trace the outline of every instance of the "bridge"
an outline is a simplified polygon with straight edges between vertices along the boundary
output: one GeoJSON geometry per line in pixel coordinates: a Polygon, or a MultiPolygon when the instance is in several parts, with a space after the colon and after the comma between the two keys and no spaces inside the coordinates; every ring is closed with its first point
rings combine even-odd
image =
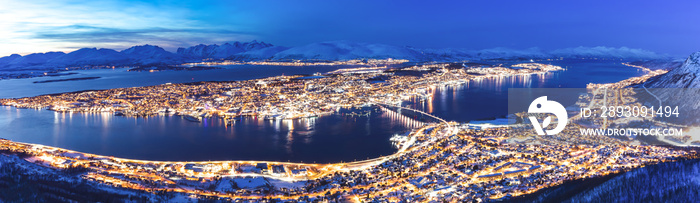
{"type": "MultiPolygon", "coordinates": [[[[376,158],[359,161],[350,162],[342,164],[338,169],[350,170],[359,169],[370,167],[376,165],[381,164],[386,161],[400,156],[404,154],[416,141],[415,136],[412,136],[410,140],[405,143],[396,153],[389,155],[376,158]]],[[[419,110],[398,106],[389,104],[379,103],[372,103],[374,104],[386,108],[385,106],[401,109],[409,110],[418,113],[435,119],[445,124],[448,130],[445,134],[449,134],[454,133],[454,129],[449,122],[443,119],[433,115],[419,110]]],[[[423,142],[421,146],[427,145],[431,142],[423,142]]],[[[416,132],[421,134],[425,127],[416,132]]]]}
{"type": "Polygon", "coordinates": [[[449,127],[451,127],[449,123],[443,119],[428,113],[419,110],[403,107],[389,104],[379,103],[373,103],[376,105],[383,106],[387,106],[400,109],[404,109],[416,112],[417,113],[422,114],[424,115],[435,119],[446,124],[449,127]]]}

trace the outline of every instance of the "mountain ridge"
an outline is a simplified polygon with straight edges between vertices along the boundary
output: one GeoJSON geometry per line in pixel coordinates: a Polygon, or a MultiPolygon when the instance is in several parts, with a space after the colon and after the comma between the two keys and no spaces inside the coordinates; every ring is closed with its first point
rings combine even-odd
{"type": "Polygon", "coordinates": [[[698,78],[700,75],[700,51],[692,54],[688,57],[680,67],[675,68],[664,74],[651,79],[643,84],[648,88],[700,88],[700,78],[698,78]]]}
{"type": "Polygon", "coordinates": [[[221,45],[214,44],[208,45],[201,44],[197,45],[187,48],[178,48],[176,53],[187,57],[198,59],[215,58],[222,59],[234,56],[235,54],[262,49],[274,46],[274,45],[263,42],[259,42],[255,40],[249,42],[241,42],[225,43],[221,45]]]}
{"type": "Polygon", "coordinates": [[[455,48],[435,49],[429,49],[373,43],[354,42],[345,40],[321,42],[292,47],[277,46],[267,43],[253,40],[249,42],[233,42],[220,45],[215,44],[207,45],[201,44],[185,48],[178,48],[176,52],[170,52],[158,46],[145,44],[131,47],[120,51],[104,48],[82,48],[68,53],[58,52],[35,53],[22,56],[15,54],[0,58],[0,70],[17,70],[56,69],[74,66],[133,66],[156,65],[177,65],[189,62],[198,62],[206,60],[273,61],[293,61],[317,60],[338,61],[358,59],[405,59],[415,62],[426,62],[435,61],[440,62],[474,60],[503,59],[542,59],[563,57],[568,58],[602,58],[625,59],[656,59],[668,57],[649,51],[622,47],[618,48],[608,47],[581,47],[569,48],[546,51],[536,48],[523,49],[497,48],[475,50],[455,48]]]}

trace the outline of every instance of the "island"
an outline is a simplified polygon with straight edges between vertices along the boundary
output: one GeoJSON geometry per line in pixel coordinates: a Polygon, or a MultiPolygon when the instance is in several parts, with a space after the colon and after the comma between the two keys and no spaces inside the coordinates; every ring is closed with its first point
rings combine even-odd
{"type": "Polygon", "coordinates": [[[331,113],[342,107],[355,107],[376,104],[387,104],[394,105],[412,97],[426,98],[431,94],[429,90],[439,86],[460,84],[473,80],[481,80],[486,78],[538,74],[560,70],[559,66],[538,63],[518,64],[511,67],[498,66],[494,67],[466,67],[459,63],[442,63],[438,64],[416,65],[403,68],[373,67],[342,69],[325,74],[324,77],[280,76],[254,80],[223,82],[202,82],[113,89],[96,91],[88,91],[14,99],[0,99],[0,104],[22,108],[47,109],[64,112],[112,112],[117,115],[134,116],[151,116],[161,114],[174,114],[196,118],[209,117],[218,117],[226,120],[240,116],[259,116],[271,119],[291,119],[313,117],[331,113]]]}
{"type": "Polygon", "coordinates": [[[59,79],[49,80],[37,81],[32,82],[34,83],[49,83],[56,82],[71,81],[88,80],[98,79],[102,77],[80,77],[79,78],[75,78],[59,79]]]}
{"type": "MultiPolygon", "coordinates": [[[[559,67],[542,64],[526,64],[510,67],[464,67],[460,64],[430,64],[395,70],[354,69],[327,74],[322,77],[284,76],[237,82],[204,82],[184,84],[169,84],[146,87],[126,88],[0,100],[2,104],[23,108],[47,108],[58,111],[92,112],[96,111],[119,112],[127,116],[146,116],[169,112],[191,116],[216,116],[225,119],[235,116],[256,115],[276,119],[293,119],[326,113],[343,106],[377,105],[388,110],[409,110],[435,119],[403,137],[391,138],[398,142],[399,150],[392,155],[345,163],[319,164],[261,161],[236,161],[170,162],[126,159],[85,153],[41,145],[0,140],[0,151],[22,167],[36,169],[22,172],[27,178],[36,173],[53,174],[54,182],[69,180],[86,180],[102,190],[155,201],[172,201],[190,198],[232,201],[269,201],[302,202],[325,201],[380,202],[412,201],[426,202],[438,200],[456,201],[465,199],[482,200],[507,200],[578,180],[607,177],[647,165],[700,157],[696,149],[633,145],[628,141],[598,135],[576,136],[578,124],[569,124],[561,134],[538,137],[532,129],[518,124],[482,128],[476,124],[449,122],[421,111],[409,109],[396,105],[405,98],[427,96],[429,88],[488,77],[535,74],[558,70],[559,67]],[[524,137],[542,144],[525,144],[513,141],[524,137]]],[[[636,78],[607,86],[614,87],[640,80],[636,78]]],[[[595,99],[581,102],[598,103],[595,99]]]]}

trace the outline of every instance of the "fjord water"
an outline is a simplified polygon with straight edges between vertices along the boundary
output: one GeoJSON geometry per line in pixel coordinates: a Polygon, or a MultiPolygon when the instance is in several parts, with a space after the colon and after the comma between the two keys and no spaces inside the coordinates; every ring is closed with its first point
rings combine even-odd
{"type": "MultiPolygon", "coordinates": [[[[390,154],[396,151],[389,140],[392,135],[405,133],[416,126],[416,122],[407,117],[384,111],[374,111],[368,118],[338,114],[311,119],[273,121],[254,118],[243,119],[230,126],[217,119],[207,119],[200,123],[190,122],[176,116],[159,116],[147,118],[116,117],[109,114],[61,113],[45,110],[17,109],[9,107],[0,107],[0,137],[14,141],[47,145],[84,152],[126,158],[149,160],[193,161],[216,160],[258,160],[308,162],[334,162],[360,160],[390,154]]],[[[614,82],[644,74],[637,69],[621,65],[619,61],[556,61],[551,64],[568,68],[564,71],[521,77],[511,77],[473,81],[461,86],[436,88],[434,96],[430,100],[410,102],[406,105],[431,113],[443,118],[461,122],[505,116],[507,112],[507,88],[564,87],[584,88],[587,83],[603,83],[614,82]]],[[[70,77],[81,77],[97,75],[103,78],[92,80],[71,81],[35,84],[31,81],[46,80],[40,78],[0,81],[0,85],[13,84],[9,86],[1,86],[0,93],[1,97],[19,97],[79,90],[154,85],[170,82],[206,81],[219,80],[240,80],[285,74],[306,74],[331,71],[339,67],[273,67],[266,69],[259,66],[237,66],[235,70],[173,71],[151,73],[145,72],[135,73],[116,70],[83,71],[70,77]]]]}
{"type": "Polygon", "coordinates": [[[253,79],[284,75],[289,75],[323,73],[343,68],[358,67],[349,65],[331,66],[310,66],[306,67],[292,66],[239,65],[228,65],[219,69],[195,71],[168,71],[146,72],[128,71],[128,69],[105,69],[91,70],[69,71],[78,74],[53,77],[42,77],[23,79],[18,79],[0,80],[0,98],[13,98],[28,97],[48,94],[89,90],[97,90],[130,87],[159,85],[166,83],[181,83],[207,81],[232,81],[253,79]],[[96,79],[86,80],[78,80],[57,82],[35,83],[50,80],[78,78],[85,78],[87,77],[100,77],[96,79]]]}
{"type": "Polygon", "coordinates": [[[332,162],[360,160],[390,154],[396,151],[389,141],[389,137],[397,133],[403,133],[418,125],[407,118],[391,112],[375,111],[369,116],[347,116],[342,114],[330,115],[315,118],[292,120],[269,120],[251,117],[238,120],[231,126],[226,126],[221,119],[206,118],[200,123],[188,121],[179,116],[160,116],[141,118],[113,116],[109,113],[63,113],[44,110],[22,109],[0,106],[0,131],[3,138],[16,141],[54,146],[84,152],[119,157],[146,160],[179,161],[236,160],[260,160],[328,163],[332,162]]]}
{"type": "MultiPolygon", "coordinates": [[[[491,120],[501,117],[505,117],[508,113],[508,88],[585,88],[588,83],[611,83],[642,75],[645,73],[637,68],[622,65],[620,61],[566,60],[568,61],[553,61],[551,64],[560,66],[566,70],[532,75],[491,78],[471,81],[462,85],[438,87],[430,90],[434,93],[432,97],[425,100],[415,99],[404,104],[404,106],[424,111],[447,120],[462,122],[477,120],[491,120]]],[[[565,105],[565,101],[558,101],[565,105]]],[[[569,105],[575,102],[571,101],[569,105]]]]}

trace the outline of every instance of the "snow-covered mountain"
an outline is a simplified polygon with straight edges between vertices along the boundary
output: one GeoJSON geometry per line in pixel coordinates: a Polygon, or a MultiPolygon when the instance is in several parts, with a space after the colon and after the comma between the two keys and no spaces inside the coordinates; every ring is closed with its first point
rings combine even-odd
{"type": "Polygon", "coordinates": [[[641,94],[637,98],[640,102],[652,105],[677,106],[682,113],[676,117],[662,117],[657,119],[666,122],[694,126],[700,123],[700,117],[696,116],[700,114],[700,102],[696,102],[700,99],[700,65],[700,52],[696,52],[689,56],[681,66],[673,69],[666,73],[649,79],[646,83],[631,86],[637,88],[646,88],[644,92],[648,92],[650,96],[645,96],[641,94]]]}
{"type": "Polygon", "coordinates": [[[0,57],[0,64],[5,64],[10,62],[18,58],[21,58],[22,56],[18,54],[11,54],[13,55],[2,57],[0,57]]]}
{"type": "Polygon", "coordinates": [[[66,54],[62,52],[47,52],[45,53],[35,53],[23,56],[21,56],[14,54],[10,56],[6,57],[0,58],[0,67],[30,67],[43,64],[53,59],[66,54]]]}
{"type": "Polygon", "coordinates": [[[201,44],[187,48],[178,48],[176,52],[177,54],[182,55],[195,57],[202,58],[207,58],[214,54],[219,47],[219,46],[214,44],[212,45],[208,45],[201,44]]]}
{"type": "Polygon", "coordinates": [[[49,70],[66,67],[77,66],[97,66],[102,65],[117,66],[140,65],[165,64],[177,64],[182,63],[186,60],[182,56],[169,52],[160,47],[151,45],[133,46],[120,52],[112,49],[98,48],[82,48],[69,53],[57,52],[38,53],[22,56],[14,54],[10,56],[0,58],[0,68],[16,70],[29,69],[44,69],[49,70]]]}
{"type": "Polygon", "coordinates": [[[327,42],[315,43],[288,49],[275,54],[272,58],[274,60],[329,60],[333,61],[338,60],[367,59],[379,59],[394,58],[407,59],[413,61],[424,61],[425,57],[421,52],[410,48],[383,44],[377,44],[361,43],[345,41],[333,41],[331,42],[327,42]]]}
{"type": "Polygon", "coordinates": [[[111,49],[97,48],[83,48],[58,57],[57,57],[47,62],[44,66],[64,67],[69,66],[96,65],[102,65],[111,64],[120,65],[124,64],[128,62],[128,58],[122,54],[116,51],[111,49]]]}
{"type": "Polygon", "coordinates": [[[267,60],[272,59],[274,55],[278,53],[286,50],[290,48],[286,47],[278,46],[271,46],[269,47],[263,48],[244,52],[235,54],[226,58],[234,60],[249,61],[267,60]]]}
{"type": "Polygon", "coordinates": [[[449,48],[441,49],[425,49],[412,47],[344,41],[333,41],[317,43],[288,48],[257,41],[226,43],[222,45],[206,45],[202,44],[186,48],[179,48],[176,53],[171,53],[158,46],[148,45],[135,46],[119,52],[111,49],[93,48],[84,48],[66,54],[61,52],[52,52],[31,54],[23,56],[13,55],[0,58],[0,68],[7,70],[48,70],[73,66],[97,66],[101,65],[116,66],[163,65],[174,65],[189,62],[197,62],[206,59],[227,59],[245,61],[271,60],[276,61],[303,60],[326,60],[330,61],[360,59],[407,59],[413,62],[481,60],[492,59],[520,59],[569,58],[609,58],[632,59],[658,59],[667,60],[665,56],[641,49],[601,47],[580,47],[548,51],[544,51],[537,48],[522,49],[497,48],[477,50],[449,48]]]}
{"type": "Polygon", "coordinates": [[[594,185],[589,184],[588,188],[577,191],[563,192],[568,188],[575,188],[575,185],[563,185],[562,187],[554,189],[553,191],[563,191],[558,193],[550,192],[544,192],[537,197],[528,201],[537,202],[550,202],[554,201],[569,202],[690,202],[697,201],[700,196],[700,179],[697,174],[700,174],[700,162],[692,159],[690,160],[682,160],[649,165],[626,172],[612,178],[602,183],[594,185]],[[566,201],[554,199],[557,195],[561,196],[566,195],[566,201]]]}
{"type": "Polygon", "coordinates": [[[537,48],[532,48],[521,50],[513,49],[509,48],[497,47],[498,48],[485,49],[471,52],[473,53],[472,59],[477,59],[475,60],[482,59],[532,59],[549,58],[553,57],[549,54],[548,54],[537,48]]]}
{"type": "Polygon", "coordinates": [[[120,52],[130,59],[131,64],[176,64],[181,63],[184,61],[182,57],[173,53],[167,51],[160,47],[146,44],[147,45],[136,46],[126,49],[120,52]]]}
{"type": "Polygon", "coordinates": [[[575,58],[609,58],[632,59],[655,59],[664,58],[664,56],[658,54],[651,51],[639,49],[634,49],[626,47],[622,47],[618,48],[610,47],[596,46],[598,47],[580,47],[560,49],[555,50],[550,52],[551,55],[556,57],[575,58]]]}
{"type": "Polygon", "coordinates": [[[612,47],[605,47],[600,46],[596,47],[581,47],[560,49],[549,51],[545,51],[538,48],[520,49],[515,49],[499,47],[495,48],[478,50],[458,49],[417,49],[426,56],[425,58],[435,61],[448,61],[471,60],[506,59],[528,59],[565,58],[593,58],[616,59],[667,59],[668,57],[650,51],[639,49],[633,49],[625,47],[616,48],[612,47]]]}
{"type": "Polygon", "coordinates": [[[240,53],[259,50],[271,47],[274,45],[263,42],[258,42],[254,40],[250,42],[240,42],[226,43],[222,45],[215,45],[217,44],[207,45],[201,44],[187,48],[178,48],[176,53],[185,57],[202,59],[206,58],[221,59],[233,57],[235,55],[240,53]]]}
{"type": "Polygon", "coordinates": [[[651,88],[700,88],[700,78],[698,78],[700,75],[700,52],[695,52],[688,57],[685,61],[682,66],[674,69],[665,74],[649,80],[645,85],[646,87],[651,88]]]}
{"type": "Polygon", "coordinates": [[[580,47],[554,50],[549,52],[536,48],[523,49],[499,48],[476,50],[450,48],[438,49],[424,49],[412,47],[397,46],[382,44],[374,44],[345,41],[332,41],[328,42],[316,43],[297,47],[293,47],[275,54],[271,59],[274,60],[339,60],[362,59],[384,59],[388,58],[401,59],[406,59],[417,62],[432,61],[451,61],[474,60],[501,59],[526,59],[565,58],[595,58],[618,59],[666,59],[666,55],[660,55],[653,52],[639,49],[633,49],[625,47],[616,48],[608,47],[580,47]]]}

